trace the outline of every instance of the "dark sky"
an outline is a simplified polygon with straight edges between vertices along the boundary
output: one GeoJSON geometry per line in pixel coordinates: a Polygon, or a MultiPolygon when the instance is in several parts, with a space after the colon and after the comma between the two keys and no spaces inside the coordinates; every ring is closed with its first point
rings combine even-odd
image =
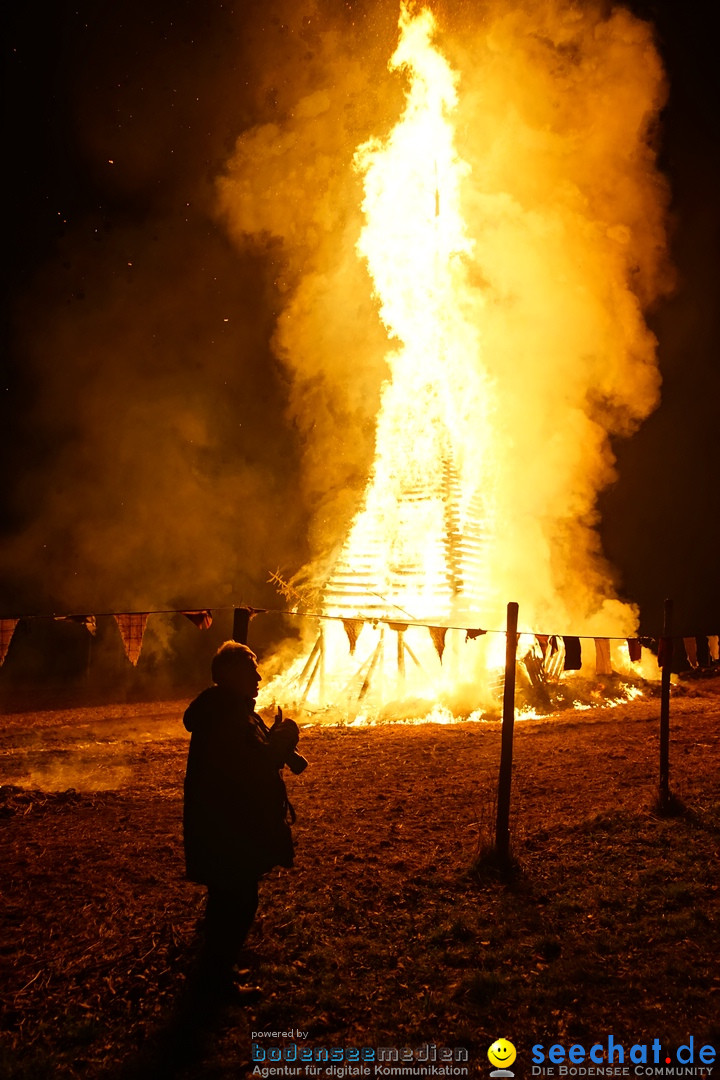
{"type": "Polygon", "coordinates": [[[105,610],[214,605],[255,597],[271,568],[303,557],[303,513],[291,497],[297,455],[293,433],[282,421],[285,393],[281,375],[268,346],[275,313],[266,295],[272,273],[251,254],[240,257],[213,215],[213,184],[243,127],[273,104],[260,102],[246,88],[256,30],[222,3],[55,3],[41,19],[24,6],[14,10],[8,39],[6,140],[11,146],[11,330],[8,372],[3,384],[4,609],[8,611],[105,610]],[[254,512],[263,498],[269,513],[254,512]]]}
{"type": "MultiPolygon", "coordinates": [[[[267,569],[298,570],[307,554],[305,537],[311,508],[298,499],[298,433],[283,417],[288,388],[268,344],[274,321],[272,269],[265,256],[238,253],[213,215],[213,185],[240,131],[283,108],[283,71],[257,61],[285,33],[279,8],[269,5],[114,0],[101,4],[81,0],[37,9],[19,4],[5,18],[5,162],[10,191],[5,229],[9,239],[9,326],[2,381],[2,504],[1,607],[5,614],[219,605],[235,598],[268,604],[267,569]]],[[[617,446],[620,479],[602,498],[604,550],[620,572],[624,597],[640,602],[645,632],[657,630],[664,596],[675,598],[678,630],[703,634],[720,630],[718,489],[720,379],[718,309],[718,191],[717,76],[703,4],[669,2],[634,6],[655,22],[672,89],[661,129],[661,164],[673,187],[673,254],[678,276],[677,292],[652,315],[664,385],[662,405],[631,441],[617,446]]],[[[337,19],[363,18],[361,8],[345,3],[337,19]]]]}
{"type": "Polygon", "coordinates": [[[720,279],[720,155],[716,106],[718,99],[718,69],[702,3],[666,3],[634,4],[634,9],[654,22],[670,83],[670,97],[662,118],[660,163],[672,186],[671,250],[677,274],[675,296],[663,302],[650,321],[659,341],[659,358],[663,384],[661,405],[632,439],[618,446],[619,481],[601,500],[605,552],[622,571],[627,595],[640,603],[645,628],[659,625],[664,595],[674,599],[677,632],[717,632],[720,625],[720,419],[720,326],[718,302],[720,279]]]}

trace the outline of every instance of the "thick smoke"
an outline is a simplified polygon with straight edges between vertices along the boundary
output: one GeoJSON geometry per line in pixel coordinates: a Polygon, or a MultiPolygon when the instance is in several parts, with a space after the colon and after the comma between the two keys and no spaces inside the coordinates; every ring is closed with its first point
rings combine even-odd
{"type": "Polygon", "coordinates": [[[484,359],[497,382],[499,530],[505,541],[505,593],[527,597],[531,625],[566,625],[586,633],[626,633],[634,628],[631,614],[602,599],[613,595],[613,573],[599,553],[596,504],[598,492],[615,477],[609,436],[630,435],[658,403],[660,383],[655,355],[656,341],[645,325],[644,312],[670,284],[665,247],[667,188],[656,168],[652,141],[666,86],[650,28],[620,8],[604,15],[600,7],[548,3],[499,8],[474,43],[471,57],[464,46],[457,52],[464,87],[460,150],[473,167],[467,194],[468,215],[476,242],[475,264],[483,279],[478,315],[484,338],[484,359]]]}
{"type": "MultiPolygon", "coordinates": [[[[21,261],[13,314],[14,391],[17,403],[3,426],[5,526],[1,553],[4,614],[155,609],[260,602],[269,570],[303,560],[305,510],[297,497],[297,434],[286,421],[286,379],[268,345],[274,321],[274,291],[264,263],[251,253],[238,253],[215,220],[213,183],[246,116],[263,110],[244,85],[259,28],[217,8],[209,26],[202,11],[161,11],[151,21],[141,5],[68,13],[48,51],[58,68],[37,105],[38,117],[53,124],[54,161],[34,161],[38,175],[28,175],[28,218],[18,239],[21,261]],[[40,230],[31,215],[46,217],[45,248],[24,249],[40,230]]],[[[30,47],[21,39],[16,50],[26,65],[30,47]]],[[[253,93],[270,94],[258,76],[253,93]]],[[[18,171],[29,170],[28,160],[17,159],[18,171]]]]}
{"type": "Polygon", "coordinates": [[[387,338],[379,322],[370,279],[355,250],[361,226],[362,185],[351,164],[356,147],[379,127],[388,127],[401,101],[400,88],[387,78],[386,66],[397,12],[386,7],[373,19],[343,30],[324,14],[289,16],[291,38],[286,52],[274,62],[282,68],[285,105],[281,121],[258,124],[242,134],[218,188],[220,212],[239,248],[265,251],[272,260],[278,317],[272,344],[289,375],[289,415],[301,438],[303,459],[302,500],[313,509],[310,527],[311,555],[321,560],[330,553],[348,527],[365,486],[372,459],[374,428],[382,380],[388,374],[384,360],[387,338]],[[383,34],[367,33],[377,20],[383,23],[383,34]]]}
{"type": "MultiPolygon", "coordinates": [[[[107,605],[158,606],[182,592],[194,604],[215,603],[234,586],[244,586],[242,562],[253,562],[263,548],[270,562],[278,557],[276,537],[284,522],[261,516],[243,526],[243,510],[277,498],[274,455],[283,439],[275,440],[272,455],[263,417],[251,402],[257,356],[263,356],[262,328],[239,288],[233,297],[223,288],[214,296],[213,283],[196,265],[146,266],[154,254],[145,237],[129,240],[126,232],[122,244],[132,251],[134,265],[108,279],[88,260],[82,297],[74,300],[72,321],[64,311],[52,312],[27,346],[27,363],[43,369],[42,391],[28,420],[53,444],[47,471],[30,478],[21,494],[21,510],[32,520],[10,553],[28,560],[34,574],[55,582],[58,562],[68,571],[58,598],[69,610],[107,610],[107,605]],[[178,295],[187,309],[177,325],[178,295]],[[208,334],[208,311],[213,311],[215,328],[208,334]],[[133,282],[134,267],[140,264],[138,285],[133,282]]],[[[199,260],[203,253],[185,250],[182,255],[199,260]]]]}

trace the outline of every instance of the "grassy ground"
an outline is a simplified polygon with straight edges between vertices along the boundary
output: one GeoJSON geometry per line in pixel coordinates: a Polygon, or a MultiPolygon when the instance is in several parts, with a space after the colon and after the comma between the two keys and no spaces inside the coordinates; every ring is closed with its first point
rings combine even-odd
{"type": "Polygon", "coordinates": [[[498,723],[305,730],[301,746],[312,767],[288,783],[298,812],[296,868],[271,874],[262,885],[261,917],[252,932],[249,957],[266,994],[257,1006],[211,1011],[189,993],[204,891],[182,878],[180,818],[186,737],[178,720],[183,706],[175,703],[6,716],[1,743],[4,783],[0,800],[5,936],[0,946],[5,1022],[0,1077],[240,1077],[251,1074],[252,1031],[302,1029],[315,1046],[465,1046],[472,1076],[488,1076],[487,1047],[501,1035],[517,1046],[516,1076],[528,1075],[532,1044],[604,1042],[608,1037],[675,1047],[690,1036],[720,1048],[720,744],[720,678],[679,688],[672,705],[671,781],[686,810],[671,818],[653,813],[658,767],[658,701],[650,698],[619,707],[521,722],[516,725],[512,833],[518,872],[506,878],[476,864],[478,853],[492,836],[500,735],[498,723]]]}

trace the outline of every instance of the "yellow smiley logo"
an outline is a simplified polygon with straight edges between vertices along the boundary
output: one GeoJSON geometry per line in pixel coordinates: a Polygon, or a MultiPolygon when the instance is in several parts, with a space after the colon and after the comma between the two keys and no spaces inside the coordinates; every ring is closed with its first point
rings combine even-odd
{"type": "Polygon", "coordinates": [[[516,1058],[517,1054],[515,1047],[508,1039],[500,1038],[495,1041],[490,1047],[488,1051],[488,1057],[491,1064],[499,1068],[503,1068],[512,1065],[516,1058]]]}

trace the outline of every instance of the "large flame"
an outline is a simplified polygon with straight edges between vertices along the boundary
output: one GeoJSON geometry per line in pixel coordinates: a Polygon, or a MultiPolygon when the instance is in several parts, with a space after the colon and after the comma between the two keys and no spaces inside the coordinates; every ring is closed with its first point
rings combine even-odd
{"type": "MultiPolygon", "coordinates": [[[[437,27],[431,11],[401,8],[399,42],[389,69],[406,80],[404,106],[389,134],[364,141],[355,149],[351,166],[363,180],[362,227],[354,247],[369,273],[388,343],[376,422],[374,463],[354,517],[316,600],[324,615],[357,622],[350,640],[369,619],[377,622],[351,651],[341,623],[329,622],[282,678],[301,697],[313,701],[423,699],[467,710],[477,703],[479,673],[492,666],[500,642],[467,643],[459,631],[449,631],[442,667],[427,631],[405,626],[415,621],[453,627],[502,628],[506,600],[519,600],[522,627],[541,633],[629,636],[635,631],[637,612],[617,599],[595,530],[597,493],[612,477],[611,434],[628,434],[656,403],[658,383],[653,340],[641,310],[662,288],[664,188],[655,171],[647,134],[662,97],[662,73],[648,27],[620,9],[608,18],[561,3],[491,7],[468,40],[447,40],[463,69],[461,77],[436,43],[437,27]]],[[[249,166],[277,191],[281,171],[308,153],[273,126],[246,135],[221,189],[225,209],[237,232],[278,231],[307,267],[282,321],[275,345],[299,375],[325,366],[328,385],[356,382],[350,353],[333,365],[326,327],[310,345],[309,328],[341,303],[351,326],[358,315],[348,265],[352,218],[337,211],[340,189],[329,180],[302,228],[265,203],[249,166]]],[[[323,145],[328,103],[313,93],[289,124],[323,145]]],[[[355,337],[359,364],[373,347],[355,337]]],[[[332,442],[318,433],[319,446],[327,455],[332,442]]]]}
{"type": "Polygon", "coordinates": [[[455,75],[431,42],[435,22],[427,9],[414,19],[403,7],[400,43],[390,63],[391,70],[405,70],[410,80],[403,114],[386,140],[371,140],[357,149],[355,166],[364,178],[364,225],[356,248],[368,265],[389,337],[396,345],[386,356],[391,375],[384,387],[377,423],[375,464],[362,509],[355,520],[338,568],[324,595],[329,614],[411,616],[415,619],[476,619],[487,610],[492,570],[483,548],[491,529],[493,431],[490,414],[492,390],[484,367],[479,329],[468,313],[468,261],[473,245],[462,217],[460,187],[469,169],[456,154],[451,116],[456,104],[455,75]],[[365,581],[352,587],[363,564],[365,581]]]}

